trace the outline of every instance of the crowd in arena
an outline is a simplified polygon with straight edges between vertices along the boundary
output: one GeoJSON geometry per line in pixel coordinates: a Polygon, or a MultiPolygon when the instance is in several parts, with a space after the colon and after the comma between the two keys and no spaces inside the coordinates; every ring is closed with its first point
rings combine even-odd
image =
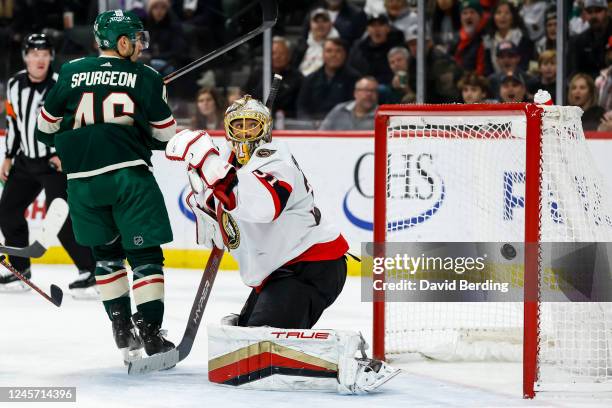
{"type": "MultiPolygon", "coordinates": [[[[556,40],[557,18],[556,2],[548,0],[428,0],[425,35],[426,103],[530,102],[538,89],[548,90],[557,104],[580,106],[584,110],[583,125],[585,130],[612,131],[612,13],[607,0],[568,0],[567,97],[564,102],[556,99],[556,40]]],[[[276,127],[334,130],[343,129],[372,129],[375,109],[381,103],[416,103],[417,0],[279,0],[280,19],[273,31],[271,69],[284,77],[275,108],[276,127]]],[[[107,0],[109,8],[119,7],[132,10],[141,17],[152,42],[144,57],[145,62],[165,75],[247,31],[248,19],[258,19],[257,13],[233,21],[230,17],[249,4],[249,0],[107,0]]],[[[53,0],[0,0],[0,47],[8,53],[0,68],[2,82],[22,66],[18,44],[31,32],[44,32],[55,40],[57,52],[55,67],[72,58],[97,53],[91,34],[91,22],[98,11],[99,1],[53,0]]],[[[183,118],[182,125],[211,129],[222,128],[222,113],[226,106],[246,92],[261,99],[263,93],[261,43],[260,38],[231,52],[218,61],[176,83],[169,90],[176,117],[183,118]]]]}

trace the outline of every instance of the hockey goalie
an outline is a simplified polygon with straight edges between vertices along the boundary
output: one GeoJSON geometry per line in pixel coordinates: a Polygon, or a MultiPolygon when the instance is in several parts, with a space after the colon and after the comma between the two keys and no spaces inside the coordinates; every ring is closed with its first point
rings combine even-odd
{"type": "Polygon", "coordinates": [[[197,218],[197,243],[210,247],[226,248],[238,260],[242,281],[253,288],[240,314],[228,316],[220,326],[209,326],[209,380],[217,383],[257,389],[332,389],[347,393],[371,392],[397,374],[397,370],[380,361],[370,359],[365,356],[366,343],[359,333],[333,330],[311,330],[325,309],[335,301],[345,284],[347,241],[315,204],[313,189],[285,143],[271,138],[272,121],[269,109],[261,102],[246,95],[227,108],[224,119],[226,143],[218,147],[204,130],[184,130],[172,138],[165,149],[168,159],[186,162],[192,191],[187,200],[197,218]]]}

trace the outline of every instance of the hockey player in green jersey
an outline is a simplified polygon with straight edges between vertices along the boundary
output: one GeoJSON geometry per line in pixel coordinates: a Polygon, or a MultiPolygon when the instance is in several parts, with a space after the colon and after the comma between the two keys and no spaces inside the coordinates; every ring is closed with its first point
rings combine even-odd
{"type": "Polygon", "coordinates": [[[116,344],[121,349],[125,362],[138,358],[143,344],[148,355],[170,350],[174,345],[164,338],[161,330],[164,308],[163,252],[160,245],[172,240],[172,233],[162,194],[151,172],[151,149],[164,149],[167,142],[176,132],[176,123],[166,101],[166,89],[161,76],[149,66],[136,62],[142,50],[148,46],[148,35],[138,17],[129,11],[111,10],[97,16],[94,27],[94,35],[101,51],[101,56],[77,59],[63,65],[56,84],[49,93],[38,117],[36,136],[40,141],[56,148],[68,180],[68,198],[76,239],[80,244],[92,247],[96,262],[96,280],[105,309],[111,321],[116,344]],[[124,264],[126,257],[133,271],[133,294],[138,312],[132,317],[129,282],[124,264]]]}

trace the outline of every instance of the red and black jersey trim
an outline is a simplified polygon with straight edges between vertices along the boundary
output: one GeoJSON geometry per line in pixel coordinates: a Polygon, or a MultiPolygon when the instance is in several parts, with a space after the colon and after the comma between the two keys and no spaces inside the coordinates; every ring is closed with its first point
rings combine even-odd
{"type": "Polygon", "coordinates": [[[270,193],[274,204],[275,212],[273,219],[274,220],[278,218],[284,209],[292,192],[292,188],[290,184],[284,181],[278,179],[271,174],[262,172],[258,170],[253,171],[253,173],[258,180],[263,184],[270,193]]]}
{"type": "Polygon", "coordinates": [[[214,213],[216,213],[214,197],[214,194],[210,194],[207,199],[205,205],[206,203],[207,208],[214,213]]]}
{"type": "Polygon", "coordinates": [[[232,168],[228,174],[222,179],[216,183],[213,187],[213,193],[216,198],[221,202],[226,210],[230,211],[236,208],[236,198],[233,189],[237,186],[238,182],[237,174],[235,168],[232,168]]]}

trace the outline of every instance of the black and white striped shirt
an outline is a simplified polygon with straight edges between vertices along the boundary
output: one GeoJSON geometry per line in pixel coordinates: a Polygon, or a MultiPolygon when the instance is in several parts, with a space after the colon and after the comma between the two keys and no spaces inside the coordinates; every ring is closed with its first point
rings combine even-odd
{"type": "Polygon", "coordinates": [[[29,158],[42,158],[47,157],[55,153],[55,149],[47,146],[37,141],[34,135],[37,124],[37,117],[44,104],[44,97],[57,81],[58,74],[50,71],[45,80],[39,83],[31,83],[26,70],[22,70],[9,79],[7,89],[7,118],[8,126],[6,140],[6,157],[11,158],[20,153],[29,158]]]}

